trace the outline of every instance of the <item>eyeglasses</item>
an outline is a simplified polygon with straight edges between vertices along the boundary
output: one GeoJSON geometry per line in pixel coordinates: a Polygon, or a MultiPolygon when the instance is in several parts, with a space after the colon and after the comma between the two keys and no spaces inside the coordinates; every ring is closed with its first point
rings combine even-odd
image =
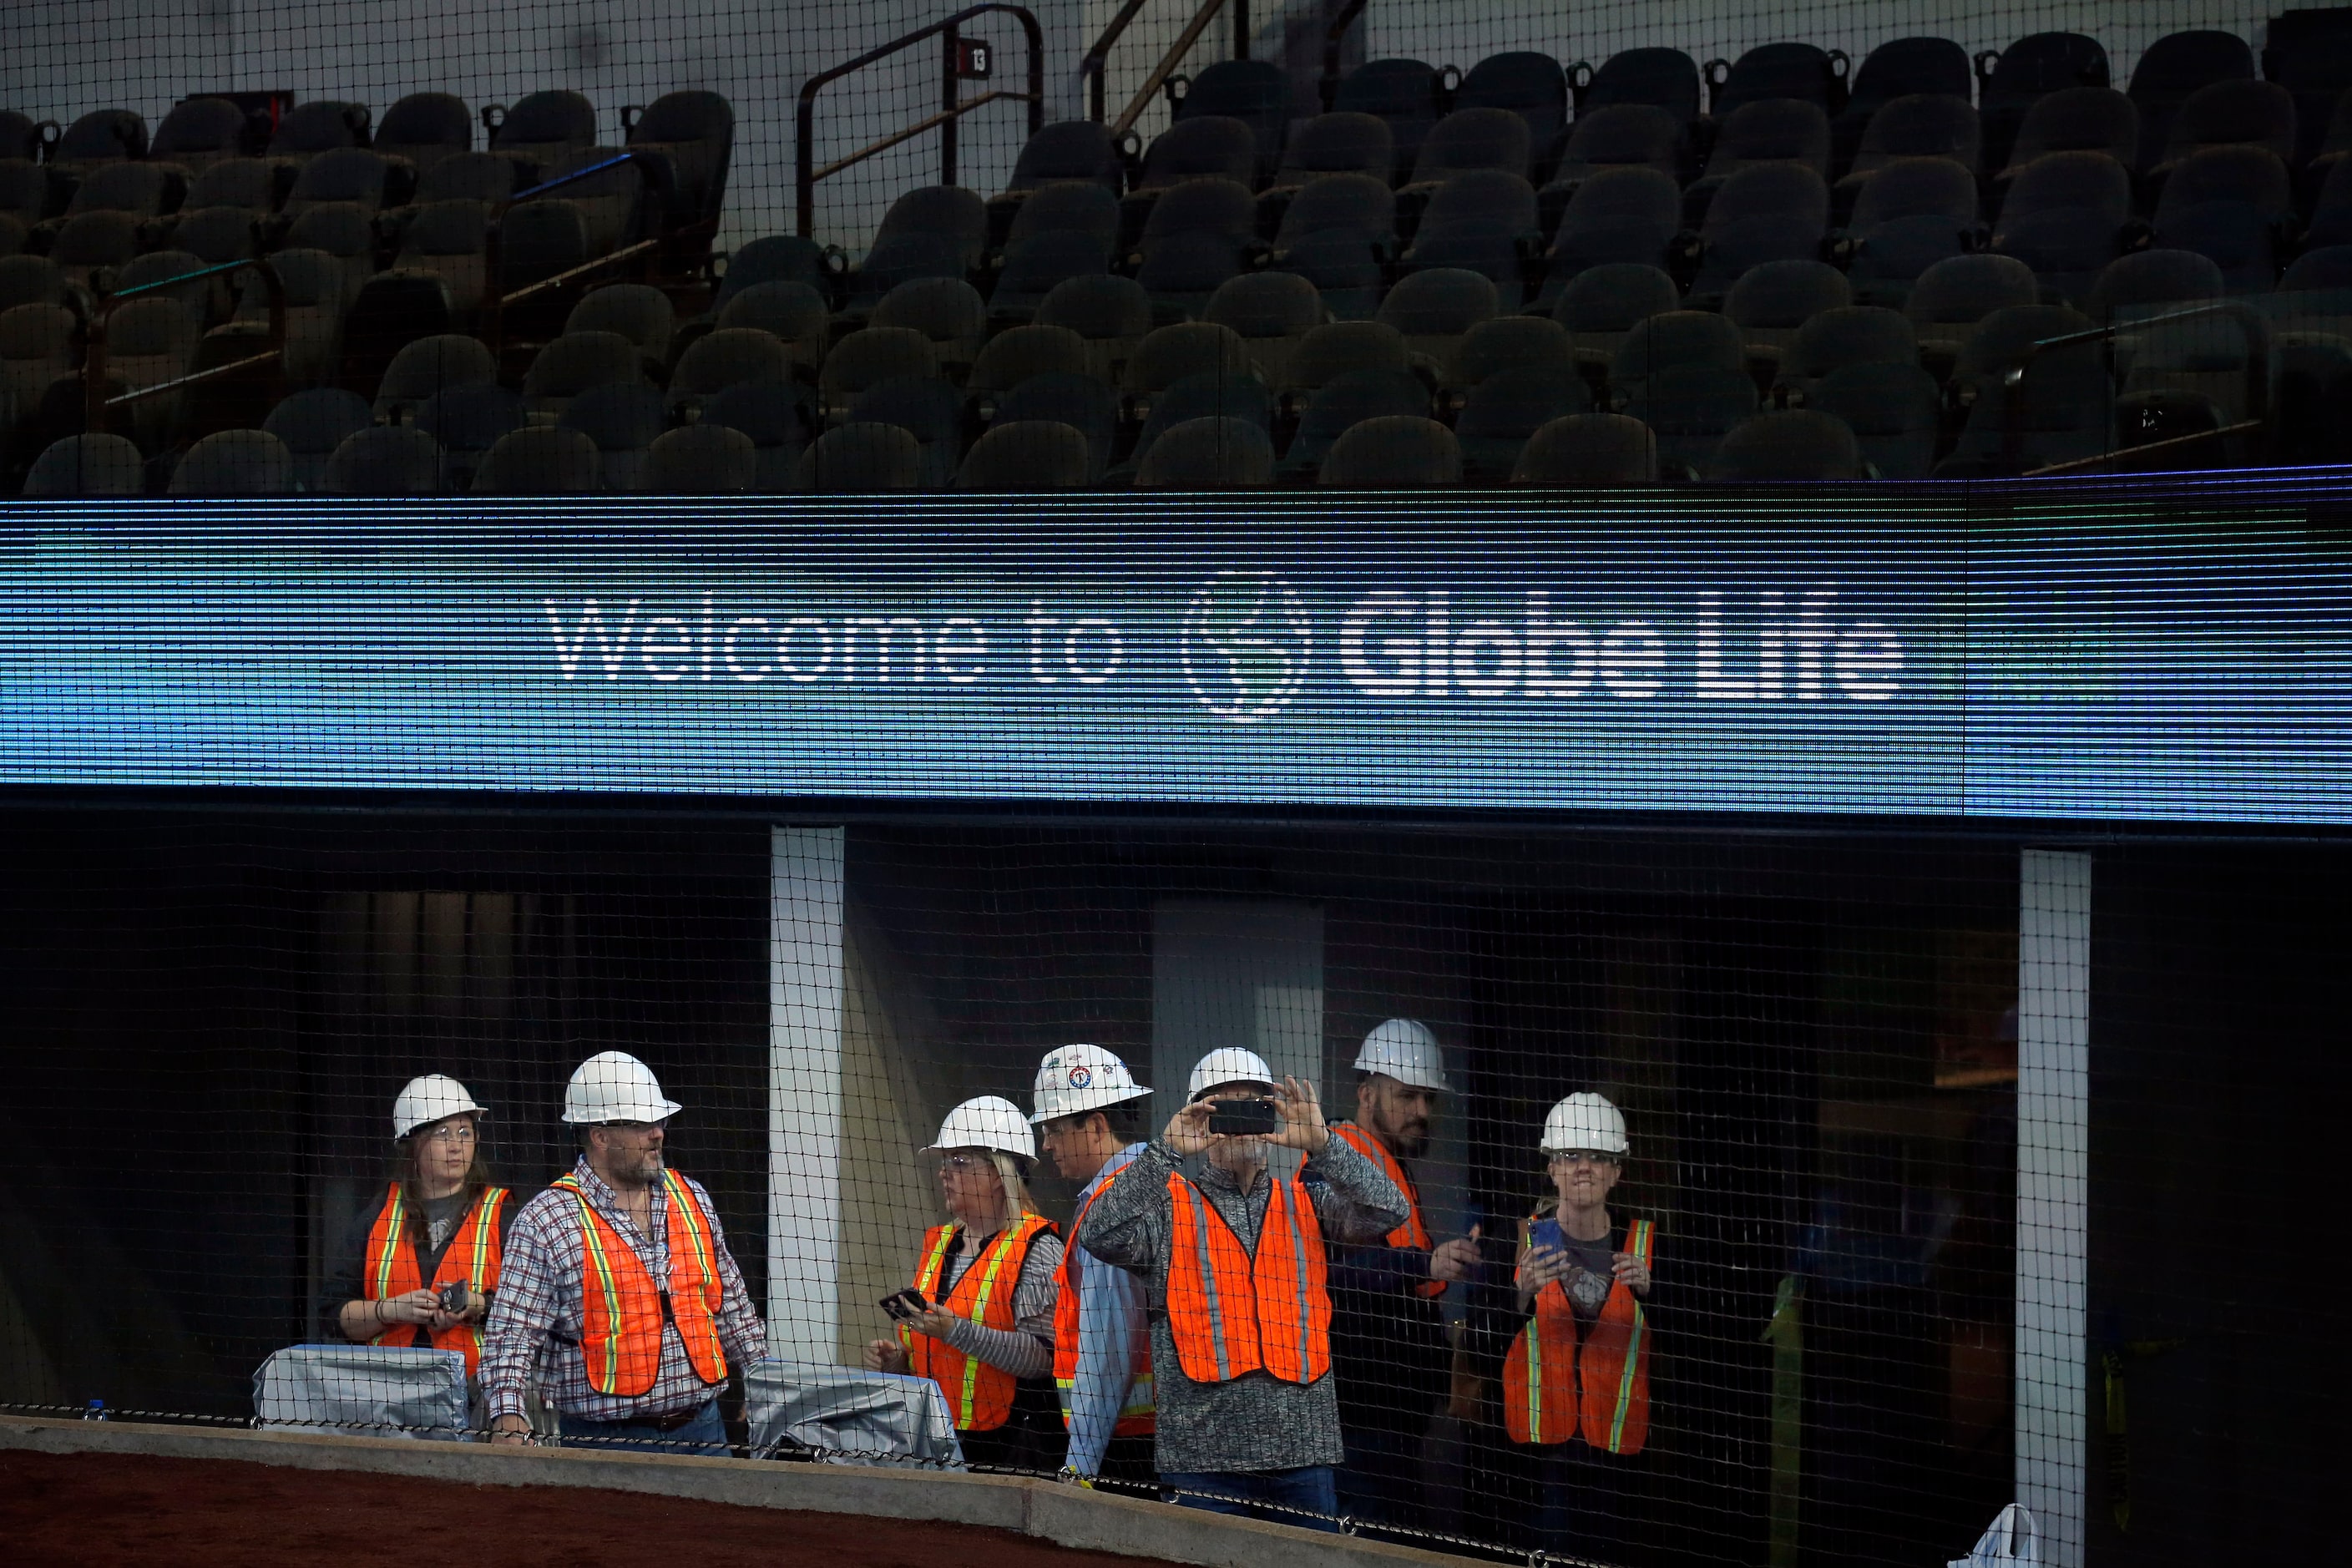
{"type": "Polygon", "coordinates": [[[983,1169],[993,1169],[992,1163],[982,1156],[959,1153],[940,1155],[938,1162],[940,1170],[965,1173],[983,1169]]]}
{"type": "Polygon", "coordinates": [[[1622,1157],[1614,1152],[1583,1150],[1553,1152],[1549,1158],[1555,1163],[1587,1163],[1613,1166],[1621,1163],[1622,1157]]]}
{"type": "Polygon", "coordinates": [[[667,1119],[648,1121],[611,1121],[601,1124],[609,1130],[621,1132],[640,1134],[664,1130],[667,1126],[667,1119]]]}
{"type": "Polygon", "coordinates": [[[425,1141],[432,1142],[451,1143],[472,1141],[475,1136],[475,1130],[469,1123],[458,1122],[437,1127],[424,1135],[425,1141]]]}

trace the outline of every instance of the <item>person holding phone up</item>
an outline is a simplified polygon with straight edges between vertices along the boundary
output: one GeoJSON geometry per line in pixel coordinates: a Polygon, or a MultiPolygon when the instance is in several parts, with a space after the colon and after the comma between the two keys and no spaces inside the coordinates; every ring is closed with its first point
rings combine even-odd
{"type": "Polygon", "coordinates": [[[910,1289],[885,1300],[882,1306],[898,1323],[898,1338],[870,1341],[862,1358],[866,1369],[930,1377],[944,1392],[967,1464],[1047,1471],[1060,1465],[1060,1423],[1052,1378],[1056,1296],[1065,1253],[1061,1238],[1031,1204],[1025,1183],[1036,1155],[1031,1123],[1017,1106],[998,1096],[964,1101],[949,1113],[933,1145],[938,1184],[950,1220],[927,1231],[910,1289]]]}
{"type": "Polygon", "coordinates": [[[469,1379],[478,1376],[481,1326],[496,1289],[513,1213],[508,1190],[492,1184],[481,1158],[478,1122],[486,1113],[461,1083],[434,1073],[415,1079],[403,1089],[394,1103],[394,1169],[386,1194],[373,1211],[362,1211],[346,1233],[327,1279],[326,1301],[333,1303],[332,1332],[350,1342],[456,1351],[463,1356],[469,1379]]]}
{"type": "Polygon", "coordinates": [[[1144,1280],[1150,1322],[1156,1403],[1156,1466],[1174,1502],[1325,1530],[1336,1529],[1335,1468],[1344,1457],[1331,1363],[1325,1240],[1367,1241],[1397,1228],[1408,1214],[1404,1195],[1373,1163],[1327,1130],[1313,1084],[1276,1077],[1255,1052],[1229,1047],[1209,1053],[1190,1075],[1189,1102],[1090,1205],[1074,1237],[1086,1250],[1144,1280]],[[1268,1149],[1298,1150],[1306,1158],[1297,1173],[1275,1180],[1268,1169],[1268,1149]]]}

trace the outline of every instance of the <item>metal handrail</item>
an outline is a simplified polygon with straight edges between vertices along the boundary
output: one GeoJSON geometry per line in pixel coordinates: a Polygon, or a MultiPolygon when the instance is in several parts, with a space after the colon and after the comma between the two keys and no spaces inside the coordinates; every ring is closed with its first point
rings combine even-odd
{"type": "MultiPolygon", "coordinates": [[[[1088,84],[1089,118],[1099,123],[1106,116],[1106,79],[1109,52],[1148,0],[1126,0],[1081,61],[1080,75],[1088,84]]],[[[1167,81],[1219,8],[1212,4],[1198,10],[1172,49],[1169,49],[1116,122],[1114,140],[1131,129],[1150,97],[1167,81]]],[[[1233,58],[1244,60],[1250,58],[1249,0],[1234,0],[1233,58]]]]}
{"type": "Polygon", "coordinates": [[[954,185],[957,123],[963,115],[1003,99],[1028,102],[1028,134],[1042,130],[1045,99],[1043,32],[1033,13],[1024,6],[993,0],[960,10],[948,17],[895,39],[810,79],[802,86],[797,98],[795,161],[796,232],[803,237],[814,237],[815,183],[935,128],[941,132],[941,184],[954,185]],[[935,36],[943,37],[941,106],[938,111],[817,170],[814,152],[814,102],[823,87],[935,36]],[[959,26],[971,17],[996,12],[1009,13],[1020,23],[1027,46],[1027,90],[992,89],[967,101],[959,98],[957,68],[959,26]]]}
{"type": "Polygon", "coordinates": [[[483,310],[483,340],[496,352],[500,346],[503,310],[509,305],[560,286],[584,274],[620,264],[660,247],[664,236],[638,241],[509,293],[503,289],[501,239],[503,222],[516,205],[632,162],[651,167],[653,161],[639,150],[623,150],[613,156],[556,176],[516,193],[493,205],[486,226],[484,257],[486,278],[483,310]]]}
{"type": "Polygon", "coordinates": [[[1341,78],[1340,62],[1344,35],[1366,9],[1367,0],[1347,0],[1327,28],[1321,77],[1318,84],[1323,107],[1327,111],[1332,107],[1341,78]]]}
{"type": "Polygon", "coordinates": [[[286,297],[283,280],[267,259],[248,258],[206,267],[106,294],[90,319],[84,368],[84,429],[94,433],[103,429],[106,410],[225,378],[235,373],[273,361],[282,362],[286,341],[286,297]],[[268,300],[269,347],[262,353],[109,397],[105,394],[106,330],[114,310],[127,300],[175,288],[189,282],[249,268],[260,273],[268,300]]]}
{"type": "Polygon", "coordinates": [[[1114,142],[1128,134],[1197,41],[1227,0],[1203,0],[1191,19],[1149,73],[1139,89],[1109,129],[1114,142]]]}
{"type": "MultiPolygon", "coordinates": [[[[2011,394],[2003,412],[2003,468],[2016,473],[2022,460],[2023,439],[2021,387],[2027,369],[2045,351],[2114,340],[2119,334],[2172,322],[2221,315],[2234,317],[2249,324],[2248,408],[2252,420],[2215,431],[2200,432],[2172,440],[2205,439],[2264,423],[2268,417],[2268,320],[2247,301],[2223,299],[2157,316],[2107,325],[2034,342],[2000,379],[2011,394]]],[[[2108,459],[2130,448],[2118,447],[2101,457],[2108,459]]],[[[2172,443],[2149,443],[2150,448],[2172,443]]]]}

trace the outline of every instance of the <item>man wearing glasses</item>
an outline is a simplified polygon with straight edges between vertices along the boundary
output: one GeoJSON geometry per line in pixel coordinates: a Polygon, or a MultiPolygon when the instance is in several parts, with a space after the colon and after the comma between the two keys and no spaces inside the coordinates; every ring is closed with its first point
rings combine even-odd
{"type": "Polygon", "coordinates": [[[681,1107],[666,1098],[651,1069],[625,1053],[604,1051],[583,1063],[566,1087],[562,1120],[581,1130],[582,1152],[572,1170],[524,1206],[516,1218],[485,1340],[483,1378],[495,1442],[517,1444],[530,1440],[523,1397],[536,1365],[566,1439],[594,1447],[724,1455],[729,1451],[716,1398],[732,1363],[748,1365],[763,1352],[765,1334],[705,1188],[665,1165],[666,1124],[681,1107]]]}

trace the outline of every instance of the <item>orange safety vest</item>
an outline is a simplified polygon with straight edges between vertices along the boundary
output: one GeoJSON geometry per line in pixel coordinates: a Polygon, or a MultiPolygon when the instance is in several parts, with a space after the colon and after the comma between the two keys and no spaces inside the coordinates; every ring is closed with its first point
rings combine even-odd
{"type": "MultiPolygon", "coordinates": [[[[462,1280],[469,1289],[487,1295],[497,1288],[502,1258],[499,1220],[509,1190],[493,1187],[484,1190],[450,1238],[440,1258],[432,1284],[435,1289],[462,1280]]],[[[373,1225],[366,1244],[362,1300],[386,1300],[425,1288],[408,1222],[403,1186],[394,1182],[373,1225]]],[[[394,1324],[373,1339],[372,1344],[425,1344],[462,1353],[469,1377],[478,1373],[480,1339],[478,1324],[460,1323],[436,1332],[422,1325],[394,1324]]]]}
{"type": "Polygon", "coordinates": [[[1174,1224],[1166,1291],[1167,1315],[1183,1374],[1198,1383],[1222,1383],[1260,1369],[1285,1382],[1311,1384],[1329,1371],[1330,1306],[1326,1288],[1326,1258],[1319,1222],[1302,1180],[1274,1181],[1254,1257],[1196,1185],[1178,1171],[1169,1176],[1174,1224]]]}
{"type": "MultiPolygon", "coordinates": [[[[1370,1131],[1350,1121],[1331,1124],[1328,1131],[1376,1164],[1405,1197],[1408,1212],[1405,1221],[1383,1238],[1389,1247],[1431,1252],[1432,1244],[1420,1213],[1417,1190],[1407,1173],[1381,1139],[1370,1131]]],[[[1414,1293],[1430,1299],[1444,1294],[1448,1282],[1430,1278],[1413,1287],[1414,1293]]]]}
{"type": "MultiPolygon", "coordinates": [[[[1621,1280],[1614,1280],[1600,1314],[1580,1349],[1575,1310],[1562,1284],[1552,1280],[1538,1293],[1533,1315],[1513,1342],[1504,1371],[1506,1425],[1514,1442],[1555,1446],[1580,1434],[1591,1447],[1623,1456],[1638,1453],[1645,1442],[1649,1413],[1647,1366],[1650,1350],[1644,1315],[1633,1291],[1621,1280]]],[[[1647,1266],[1652,1259],[1654,1227],[1647,1219],[1633,1222],[1625,1249],[1647,1266]]]]}
{"type": "MultiPolygon", "coordinates": [[[[1081,1317],[1076,1233],[1090,1207],[1111,1184],[1106,1181],[1080,1207],[1072,1224],[1072,1241],[1066,1247],[1061,1284],[1056,1304],[1054,1369],[1066,1429],[1070,1424],[1071,1396],[1079,1365],[1081,1317]]],[[[1122,1407],[1112,1431],[1116,1436],[1152,1435],[1156,1432],[1155,1388],[1147,1348],[1139,1364],[1130,1362],[1129,1380],[1122,1407]]]]}
{"type": "MultiPolygon", "coordinates": [[[[943,1300],[937,1291],[958,1227],[951,1224],[933,1227],[926,1234],[924,1253],[913,1287],[942,1311],[992,1329],[1009,1331],[1017,1330],[1015,1294],[1027,1253],[1038,1235],[1053,1227],[1042,1215],[1025,1213],[1015,1224],[1004,1227],[964,1269],[943,1300]]],[[[1011,1415],[1017,1384],[1014,1375],[903,1324],[898,1330],[915,1373],[934,1379],[953,1403],[957,1430],[990,1432],[1004,1426],[1011,1415]]]]}
{"type": "Polygon", "coordinates": [[[726,1289],[717,1263],[717,1247],[709,1218],[680,1176],[665,1169],[668,1289],[656,1285],[643,1260],[613,1223],[596,1211],[572,1173],[551,1184],[571,1191],[579,1204],[583,1242],[581,1352],[591,1385],[605,1396],[635,1397],[651,1389],[659,1371],[665,1321],[676,1328],[693,1370],[708,1384],[725,1381],[729,1367],[716,1326],[726,1289]]]}

